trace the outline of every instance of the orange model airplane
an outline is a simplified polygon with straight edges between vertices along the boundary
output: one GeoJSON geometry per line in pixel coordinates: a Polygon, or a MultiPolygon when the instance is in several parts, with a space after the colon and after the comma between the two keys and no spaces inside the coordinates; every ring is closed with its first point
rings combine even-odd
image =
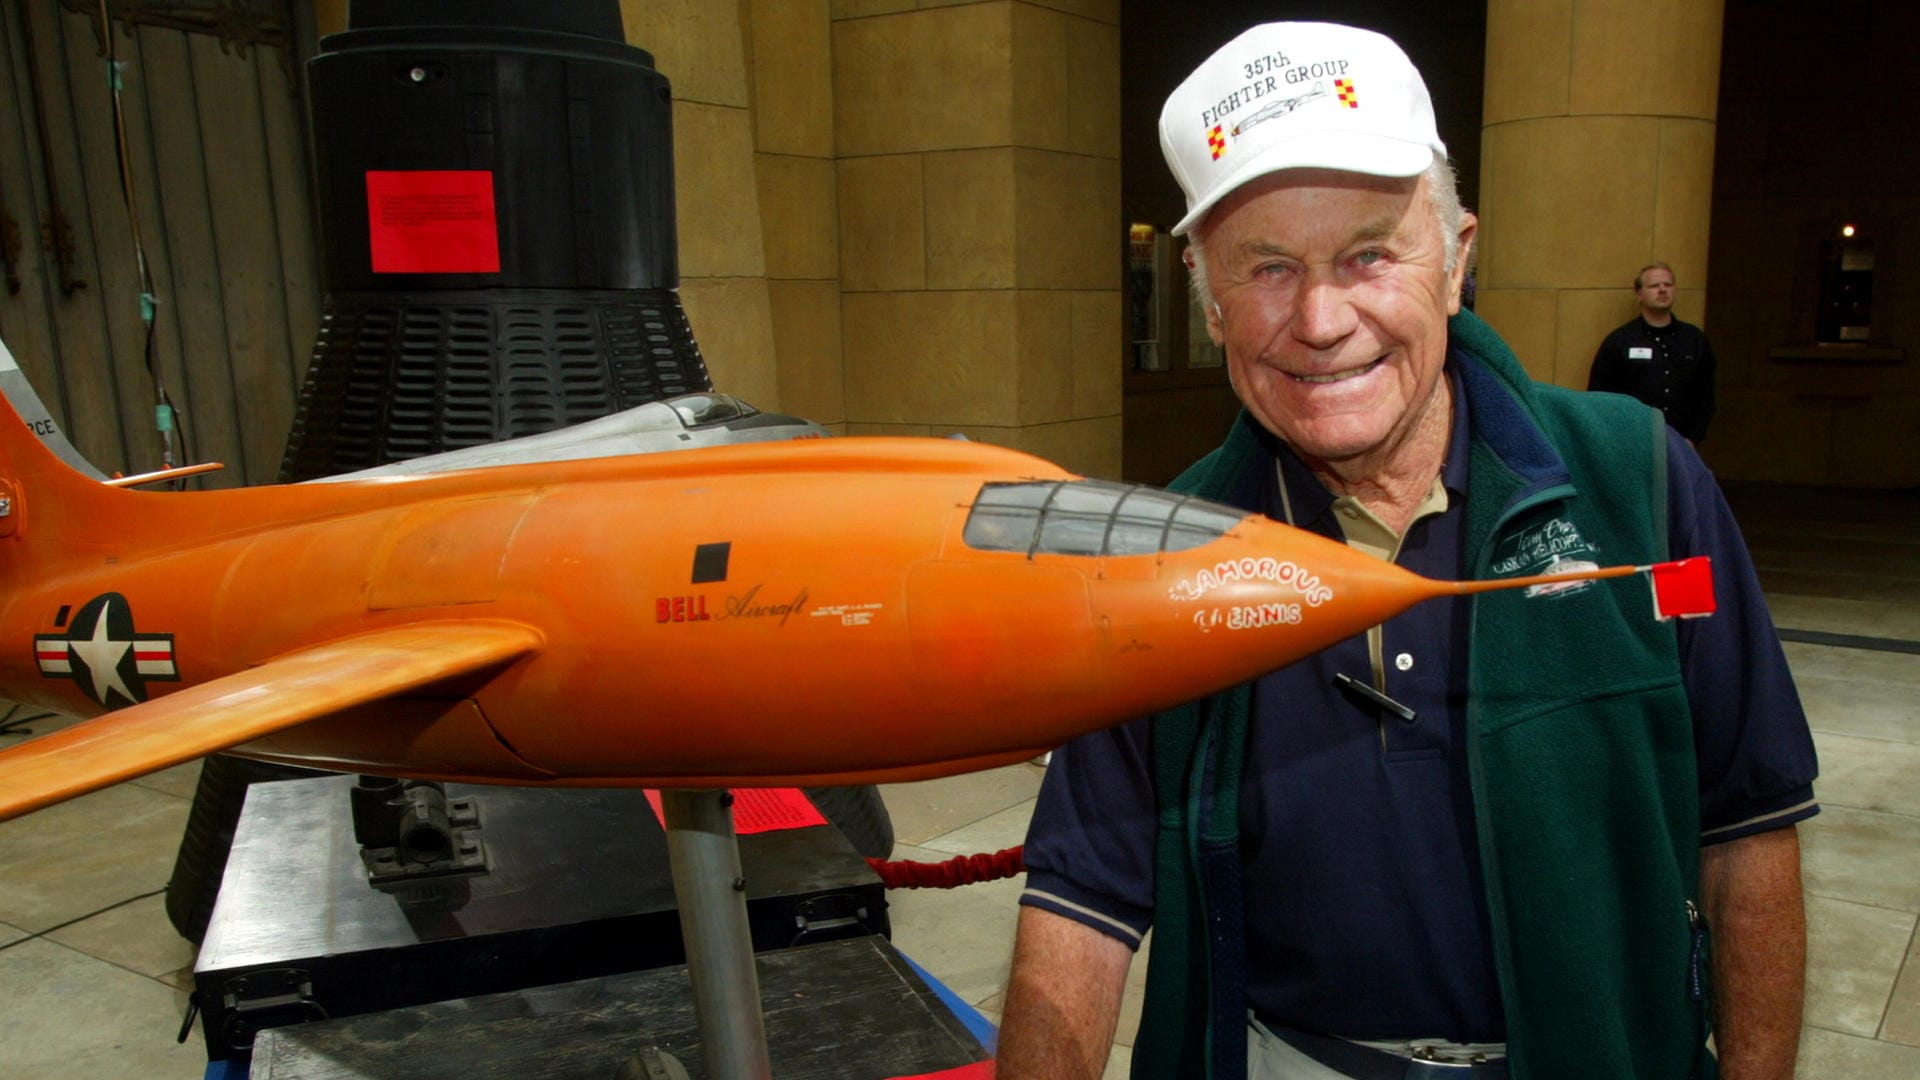
{"type": "MultiPolygon", "coordinates": [[[[817,439],[209,492],[140,492],[84,476],[48,449],[11,406],[0,409],[0,696],[72,713],[109,714],[0,752],[0,820],[217,750],[344,771],[517,784],[707,787],[869,783],[929,777],[1022,760],[1071,737],[1246,680],[1352,635],[1428,596],[1634,573],[1628,566],[1547,579],[1439,583],[1262,517],[1144,487],[1080,479],[1043,460],[992,446],[933,439],[817,439]]],[[[32,427],[58,438],[40,409],[32,427]]]]}

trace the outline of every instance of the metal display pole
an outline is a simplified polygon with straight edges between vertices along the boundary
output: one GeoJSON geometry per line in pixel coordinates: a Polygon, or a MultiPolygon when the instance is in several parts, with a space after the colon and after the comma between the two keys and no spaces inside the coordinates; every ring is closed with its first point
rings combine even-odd
{"type": "Polygon", "coordinates": [[[731,812],[732,796],[724,790],[666,790],[661,791],[674,884],[700,1036],[702,1064],[708,1080],[771,1080],[771,1069],[747,913],[739,850],[731,812]]]}

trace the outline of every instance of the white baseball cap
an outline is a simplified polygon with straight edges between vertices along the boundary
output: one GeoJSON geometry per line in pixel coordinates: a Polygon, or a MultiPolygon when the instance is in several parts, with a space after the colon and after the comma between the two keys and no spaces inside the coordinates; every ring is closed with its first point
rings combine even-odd
{"type": "Polygon", "coordinates": [[[1315,167],[1393,177],[1420,175],[1445,148],[1438,135],[1430,96],[1417,70],[1396,43],[1376,32],[1328,23],[1286,22],[1255,26],[1215,52],[1169,96],[1160,118],[1160,141],[1167,161],[1186,195],[1188,212],[1171,232],[1180,236],[1195,227],[1221,198],[1252,179],[1287,168],[1315,167]]]}

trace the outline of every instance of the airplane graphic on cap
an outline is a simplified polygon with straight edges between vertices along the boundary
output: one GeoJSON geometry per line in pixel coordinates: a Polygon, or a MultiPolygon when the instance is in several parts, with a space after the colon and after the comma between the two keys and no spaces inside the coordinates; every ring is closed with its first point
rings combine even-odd
{"type": "Polygon", "coordinates": [[[1232,134],[1236,136],[1257,125],[1292,113],[1307,103],[1328,96],[1329,92],[1324,84],[1316,82],[1313,89],[1302,95],[1279,100],[1259,110],[1237,124],[1232,130],[1232,134]]]}

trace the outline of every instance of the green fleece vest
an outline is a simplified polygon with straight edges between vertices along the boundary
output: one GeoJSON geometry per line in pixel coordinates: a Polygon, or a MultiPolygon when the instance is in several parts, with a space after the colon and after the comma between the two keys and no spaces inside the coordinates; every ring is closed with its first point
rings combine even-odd
{"type": "MultiPolygon", "coordinates": [[[[1708,1030],[1703,932],[1694,913],[1698,882],[1698,786],[1692,730],[1672,624],[1655,622],[1647,583],[1637,575],[1534,598],[1514,589],[1472,598],[1467,741],[1480,850],[1513,1080],[1709,1080],[1717,1071],[1704,1045],[1708,1030]]],[[[1492,329],[1465,312],[1450,322],[1451,345],[1489,372],[1507,401],[1475,404],[1467,505],[1469,578],[1532,574],[1556,557],[1608,565],[1666,559],[1665,440],[1658,414],[1625,399],[1532,384],[1492,329]],[[1509,462],[1480,432],[1480,409],[1507,403],[1558,452],[1565,476],[1543,482],[1540,461],[1509,462]]],[[[1143,1020],[1132,1058],[1136,1080],[1241,1076],[1244,1068],[1244,1019],[1232,1016],[1244,956],[1223,955],[1242,942],[1236,861],[1223,877],[1220,856],[1237,859],[1239,792],[1252,688],[1249,684],[1154,717],[1152,747],[1158,809],[1154,933],[1143,1020]]],[[[1173,489],[1222,499],[1246,469],[1271,469],[1269,452],[1240,424],[1231,437],[1173,484],[1173,489]]]]}

